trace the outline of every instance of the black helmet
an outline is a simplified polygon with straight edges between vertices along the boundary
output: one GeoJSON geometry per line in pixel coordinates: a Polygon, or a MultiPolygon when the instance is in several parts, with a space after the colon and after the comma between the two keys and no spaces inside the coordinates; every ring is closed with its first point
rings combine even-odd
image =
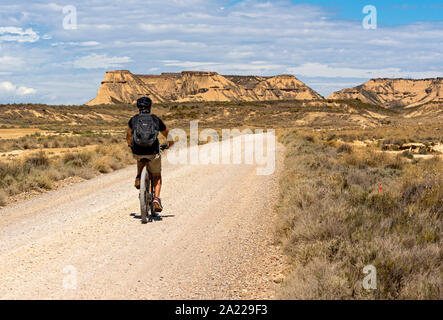
{"type": "Polygon", "coordinates": [[[137,100],[137,106],[140,111],[145,110],[149,112],[150,112],[152,104],[152,100],[148,97],[142,97],[137,100]]]}

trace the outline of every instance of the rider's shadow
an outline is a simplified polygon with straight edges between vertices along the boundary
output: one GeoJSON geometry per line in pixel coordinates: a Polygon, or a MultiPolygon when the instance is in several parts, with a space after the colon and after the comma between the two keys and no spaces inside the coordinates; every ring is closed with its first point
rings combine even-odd
{"type": "MultiPolygon", "coordinates": [[[[175,217],[175,215],[160,215],[160,214],[154,217],[150,216],[148,222],[155,221],[162,221],[163,219],[164,218],[175,217]]],[[[141,220],[141,215],[137,215],[136,213],[130,213],[130,217],[131,216],[135,219],[141,220]]]]}

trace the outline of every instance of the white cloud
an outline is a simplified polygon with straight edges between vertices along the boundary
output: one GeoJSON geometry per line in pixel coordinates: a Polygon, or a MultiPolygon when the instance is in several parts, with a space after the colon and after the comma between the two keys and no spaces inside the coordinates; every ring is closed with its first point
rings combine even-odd
{"type": "Polygon", "coordinates": [[[212,25],[208,24],[152,24],[148,24],[140,23],[139,26],[141,30],[151,33],[177,32],[186,33],[196,33],[200,34],[211,33],[216,33],[222,31],[223,26],[212,25]]]}
{"type": "Polygon", "coordinates": [[[74,2],[78,10],[78,30],[63,30],[62,1],[32,1],[16,0],[13,5],[0,6],[4,17],[0,34],[1,56],[9,58],[0,62],[0,73],[13,72],[7,79],[13,83],[39,83],[39,100],[57,92],[57,103],[83,103],[94,96],[106,69],[126,67],[135,73],[173,72],[189,69],[216,71],[222,74],[246,74],[269,75],[287,73],[295,74],[323,95],[329,95],[336,81],[340,87],[352,82],[362,83],[372,77],[412,77],[417,78],[443,76],[443,55],[441,51],[443,35],[443,21],[418,22],[390,27],[380,24],[377,30],[363,30],[361,20],[341,19],[337,17],[337,10],[324,6],[309,5],[290,0],[251,0],[235,1],[228,5],[218,0],[176,0],[172,1],[150,0],[148,6],[145,1],[129,0],[123,2],[104,0],[79,0],[74,2]],[[55,85],[68,76],[77,77],[78,90],[65,89],[55,85]],[[43,88],[41,81],[47,79],[52,82],[43,88]],[[36,45],[31,42],[46,38],[36,45]],[[49,34],[52,40],[46,39],[49,34]]]}
{"type": "Polygon", "coordinates": [[[219,73],[238,74],[255,74],[266,73],[267,76],[272,73],[276,74],[280,72],[285,66],[278,64],[267,63],[266,61],[251,61],[247,63],[230,63],[208,62],[181,61],[175,60],[163,60],[162,62],[164,66],[169,67],[173,66],[181,68],[192,68],[197,70],[206,71],[215,71],[219,73]]]}
{"type": "Polygon", "coordinates": [[[78,45],[83,46],[95,46],[100,45],[100,42],[94,41],[86,41],[82,42],[79,42],[78,45]]]}
{"type": "Polygon", "coordinates": [[[72,46],[89,47],[96,46],[100,45],[100,42],[94,41],[88,41],[76,42],[70,41],[72,42],[56,42],[51,44],[51,46],[72,46]]]}
{"type": "Polygon", "coordinates": [[[341,67],[331,67],[325,64],[315,63],[306,63],[297,67],[289,68],[289,71],[297,75],[312,77],[335,78],[406,78],[404,77],[413,78],[431,78],[441,76],[441,72],[431,71],[416,72],[412,71],[403,71],[399,68],[370,69],[341,67]]]}
{"type": "Polygon", "coordinates": [[[228,53],[227,56],[227,57],[236,59],[241,58],[250,58],[256,56],[256,53],[251,51],[244,51],[236,49],[234,49],[228,53]]]}
{"type": "Polygon", "coordinates": [[[0,42],[3,41],[29,42],[35,42],[39,40],[39,37],[36,31],[35,31],[31,28],[24,30],[22,28],[16,27],[0,27],[0,42]]]}
{"type": "Polygon", "coordinates": [[[17,88],[17,94],[20,95],[31,95],[36,93],[37,92],[36,89],[32,88],[24,87],[22,86],[17,88]]]}
{"type": "Polygon", "coordinates": [[[8,81],[3,81],[5,82],[0,82],[0,93],[5,93],[8,95],[17,95],[21,96],[30,95],[37,93],[37,90],[33,88],[30,88],[23,86],[18,87],[12,83],[8,81]]]}
{"type": "Polygon", "coordinates": [[[15,69],[20,67],[23,66],[24,63],[22,59],[17,57],[7,56],[0,56],[0,70],[15,70],[15,69]]]}
{"type": "Polygon", "coordinates": [[[63,6],[59,5],[55,3],[50,3],[44,6],[46,7],[46,8],[53,11],[61,11],[63,10],[63,6]]]}
{"type": "Polygon", "coordinates": [[[199,47],[207,47],[206,43],[200,42],[196,42],[182,41],[171,39],[163,39],[165,40],[142,41],[119,41],[121,40],[114,41],[109,46],[114,48],[121,47],[128,47],[126,48],[134,47],[138,47],[153,48],[151,47],[159,48],[163,47],[168,48],[175,48],[182,47],[180,48],[199,47]]]}
{"type": "Polygon", "coordinates": [[[105,31],[109,31],[122,28],[122,26],[118,25],[100,24],[79,24],[78,26],[80,30],[84,30],[89,31],[96,29],[97,30],[105,31]]]}
{"type": "Polygon", "coordinates": [[[97,54],[93,54],[79,58],[72,63],[75,68],[90,69],[100,69],[113,68],[117,68],[122,66],[122,64],[131,62],[133,60],[127,56],[119,57],[115,56],[113,57],[109,57],[105,54],[101,55],[97,54]]]}
{"type": "Polygon", "coordinates": [[[186,61],[168,60],[164,60],[163,62],[165,66],[174,66],[182,68],[197,68],[195,67],[202,68],[209,68],[220,64],[221,63],[209,62],[196,62],[186,61]]]}
{"type": "Polygon", "coordinates": [[[0,89],[1,91],[12,92],[16,90],[16,86],[14,85],[10,82],[0,82],[0,89]]]}

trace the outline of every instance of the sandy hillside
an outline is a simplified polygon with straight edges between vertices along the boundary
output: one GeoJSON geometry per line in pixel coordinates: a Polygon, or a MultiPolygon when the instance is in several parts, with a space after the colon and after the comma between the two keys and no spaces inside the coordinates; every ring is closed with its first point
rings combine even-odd
{"type": "Polygon", "coordinates": [[[424,104],[430,102],[435,102],[440,103],[440,108],[443,104],[443,78],[436,78],[432,79],[415,80],[411,79],[374,79],[354,88],[343,89],[328,96],[328,99],[336,99],[340,100],[353,99],[359,99],[363,102],[389,107],[412,107],[424,104]]]}
{"type": "Polygon", "coordinates": [[[323,100],[321,96],[292,75],[283,75],[272,77],[238,76],[223,76],[215,72],[185,71],[178,73],[164,73],[160,75],[136,75],[126,70],[108,71],[96,97],[86,104],[90,105],[124,103],[133,103],[139,96],[148,95],[156,102],[215,101],[252,101],[275,100],[323,100]]]}
{"type": "Polygon", "coordinates": [[[434,119],[443,118],[443,104],[441,103],[436,102],[432,102],[424,105],[409,109],[408,108],[408,112],[405,116],[406,118],[427,117],[432,117],[436,118],[434,119]]]}

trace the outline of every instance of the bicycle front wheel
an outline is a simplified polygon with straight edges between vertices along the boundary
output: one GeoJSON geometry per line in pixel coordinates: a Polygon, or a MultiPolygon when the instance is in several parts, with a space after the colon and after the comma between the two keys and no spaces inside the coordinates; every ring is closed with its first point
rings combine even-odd
{"type": "Polygon", "coordinates": [[[140,206],[142,223],[147,223],[149,219],[147,219],[149,207],[148,203],[149,189],[148,172],[146,167],[145,167],[142,172],[141,178],[140,189],[139,200],[140,198],[140,206]]]}

